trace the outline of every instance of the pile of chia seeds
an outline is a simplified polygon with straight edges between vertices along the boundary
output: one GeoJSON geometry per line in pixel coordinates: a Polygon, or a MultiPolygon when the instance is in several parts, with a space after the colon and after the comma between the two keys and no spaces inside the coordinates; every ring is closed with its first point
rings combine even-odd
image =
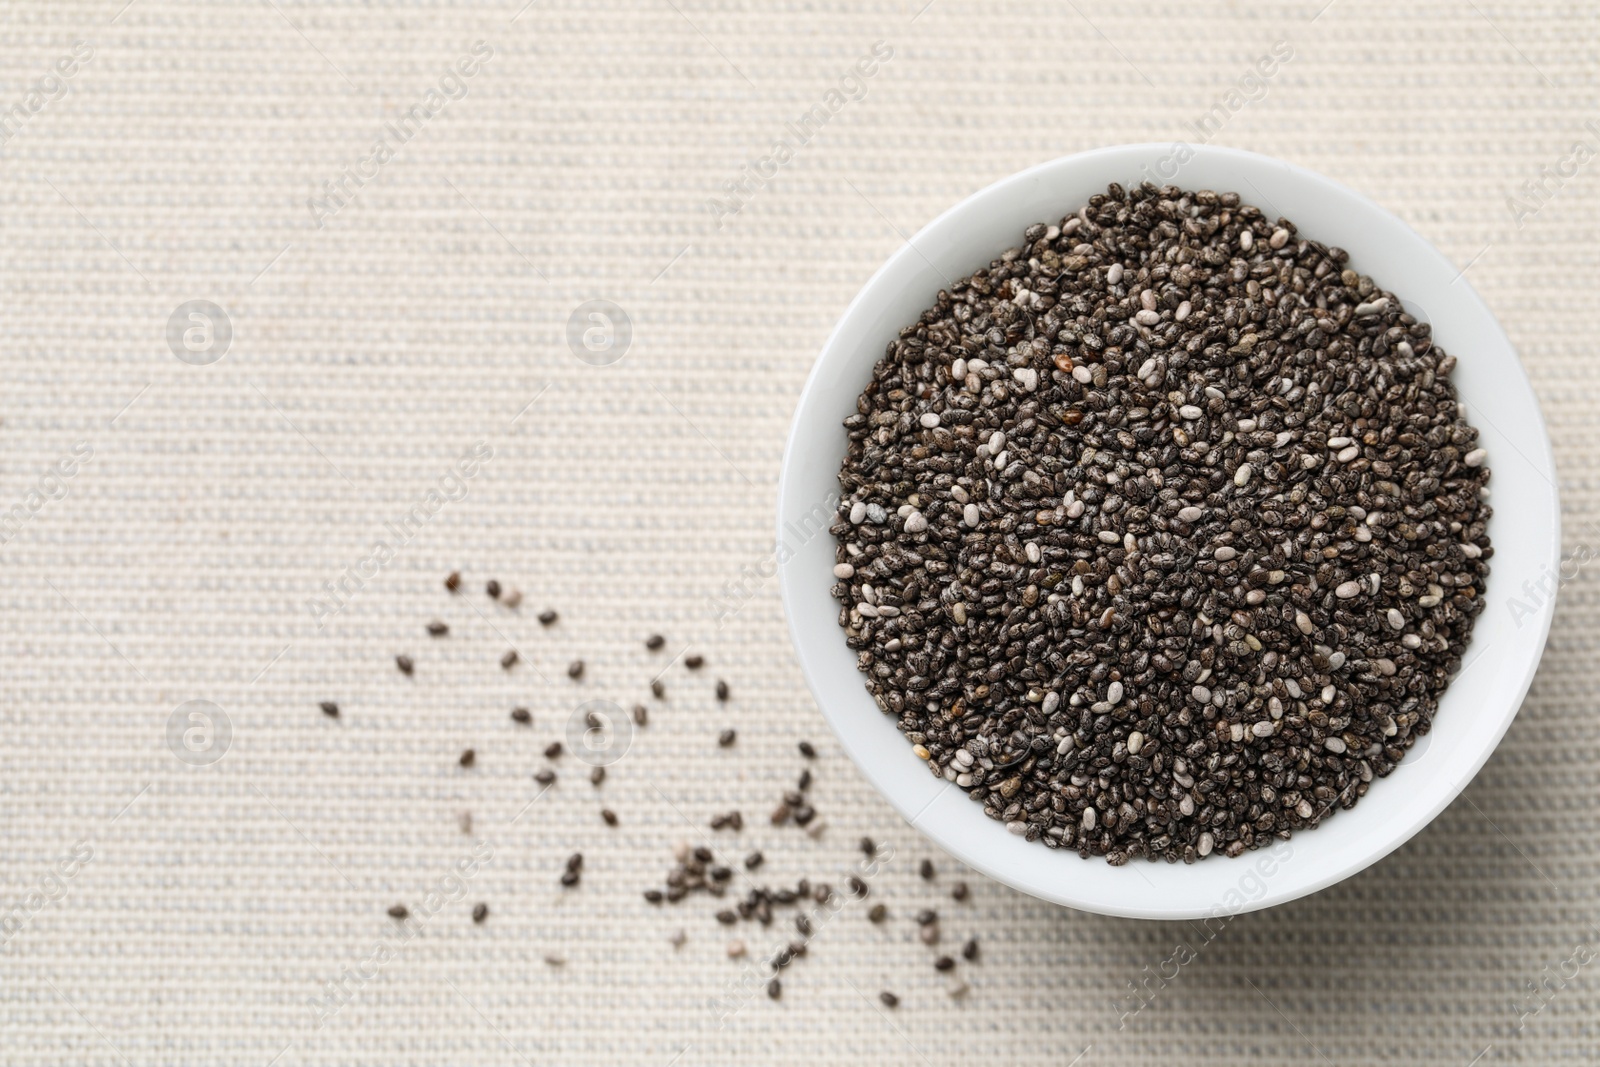
{"type": "Polygon", "coordinates": [[[1427,730],[1482,609],[1490,548],[1486,458],[1448,380],[1455,363],[1393,294],[1346,267],[1347,253],[1306,238],[1232,194],[1149,185],[1110,188],[1058,225],[1033,224],[1019,246],[950,288],[888,347],[850,419],[836,534],[839,617],[870,691],[935,773],[955,783],[1014,834],[1119,864],[1135,857],[1186,861],[1268,845],[1355,803],[1427,730]]]}

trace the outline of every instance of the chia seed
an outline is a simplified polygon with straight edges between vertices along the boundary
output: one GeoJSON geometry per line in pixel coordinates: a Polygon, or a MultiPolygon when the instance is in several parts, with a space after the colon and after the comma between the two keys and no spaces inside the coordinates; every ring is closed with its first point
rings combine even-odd
{"type": "Polygon", "coordinates": [[[869,691],[930,768],[1023,838],[1121,864],[1138,857],[1188,862],[1268,845],[1355,803],[1425,734],[1482,610],[1489,558],[1486,456],[1449,380],[1455,363],[1393,294],[1347,266],[1348,256],[1229,194],[1146,185],[1111,187],[1057,227],[1029,226],[1020,245],[954,285],[889,345],[847,426],[832,594],[869,691]]]}

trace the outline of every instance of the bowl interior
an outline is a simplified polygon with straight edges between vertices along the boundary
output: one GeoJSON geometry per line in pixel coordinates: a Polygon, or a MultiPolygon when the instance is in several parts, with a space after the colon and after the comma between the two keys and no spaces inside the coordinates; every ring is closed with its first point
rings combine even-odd
{"type": "Polygon", "coordinates": [[[1531,681],[1549,627],[1560,544],[1553,461],[1537,403],[1508,339],[1457,268],[1397,218],[1353,191],[1307,170],[1249,152],[1205,146],[1135,145],[1098,150],[1041,165],[986,188],[943,214],[895,252],[848,308],[820,355],[798,405],[785,455],[779,494],[780,584],[799,661],[813,693],[851,759],[907,820],[960,860],[1015,888],[1057,903],[1104,914],[1173,919],[1237,913],[1293,899],[1364,869],[1416,833],[1454,798],[1483,764],[1509,725],[1531,681]],[[829,595],[836,540],[827,532],[839,494],[837,471],[847,443],[842,425],[888,342],[947,286],[1014,245],[1031,222],[1057,222],[1114,180],[1128,186],[1142,180],[1238,193],[1270,216],[1291,218],[1305,235],[1350,251],[1352,266],[1401,296],[1412,313],[1432,324],[1435,340],[1460,361],[1453,380],[1489,455],[1494,553],[1485,609],[1476,624],[1461,672],[1443,696],[1431,732],[1354,808],[1275,846],[1187,865],[1134,860],[1122,868],[1012,836],[953,784],[933,776],[867,692],[838,622],[839,605],[829,595]],[[1530,598],[1524,586],[1551,590],[1530,598]]]}

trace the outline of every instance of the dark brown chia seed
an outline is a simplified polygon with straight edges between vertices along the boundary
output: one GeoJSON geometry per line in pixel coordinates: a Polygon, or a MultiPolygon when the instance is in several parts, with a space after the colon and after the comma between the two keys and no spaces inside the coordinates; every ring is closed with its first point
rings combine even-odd
{"type": "Polygon", "coordinates": [[[531,713],[527,707],[517,707],[511,711],[510,716],[513,721],[521,725],[531,725],[531,713]]]}
{"type": "Polygon", "coordinates": [[[728,684],[723,680],[719,679],[716,683],[715,688],[715,695],[718,701],[727,701],[730,697],[730,690],[728,684]]]}
{"type": "Polygon", "coordinates": [[[1020,245],[950,288],[890,345],[850,419],[835,533],[838,616],[872,695],[936,775],[954,782],[1015,834],[1120,864],[1137,857],[1190,861],[1267,845],[1354,803],[1425,734],[1482,609],[1489,558],[1486,457],[1448,379],[1455,363],[1394,295],[1345,265],[1348,257],[1228,194],[1146,185],[1111,188],[1057,225],[1033,224],[1020,245]]]}
{"type": "Polygon", "coordinates": [[[692,670],[698,670],[704,665],[704,657],[699,654],[691,654],[686,656],[684,662],[687,669],[692,670]]]}
{"type": "Polygon", "coordinates": [[[948,971],[954,968],[955,964],[954,959],[948,956],[941,956],[935,959],[934,964],[935,969],[942,972],[948,971]]]}
{"type": "Polygon", "coordinates": [[[492,599],[499,599],[501,592],[501,585],[497,580],[491,579],[486,582],[485,590],[487,595],[492,599]]]}
{"type": "Polygon", "coordinates": [[[436,620],[427,624],[426,628],[429,635],[435,637],[440,637],[448,635],[448,625],[441,621],[436,620]]]}
{"type": "Polygon", "coordinates": [[[919,865],[919,873],[921,878],[926,881],[932,881],[936,876],[936,872],[935,867],[931,859],[924,858],[919,865]]]}
{"type": "Polygon", "coordinates": [[[645,641],[646,648],[651,651],[657,651],[664,647],[665,643],[665,637],[660,634],[651,634],[645,641]]]}
{"type": "Polygon", "coordinates": [[[809,741],[803,740],[798,743],[798,749],[802,756],[808,759],[815,759],[817,754],[815,747],[809,741]]]}
{"type": "Polygon", "coordinates": [[[887,917],[888,912],[886,905],[880,903],[873,906],[868,913],[868,918],[871,923],[878,924],[884,921],[887,917]]]}
{"type": "Polygon", "coordinates": [[[519,653],[513,649],[503,654],[500,663],[501,667],[506,670],[510,670],[516,665],[519,660],[519,653]]]}
{"type": "Polygon", "coordinates": [[[472,921],[476,924],[480,924],[484,922],[488,915],[488,907],[486,903],[479,902],[475,905],[472,911],[472,921]]]}
{"type": "Polygon", "coordinates": [[[445,589],[453,594],[459,591],[461,583],[461,577],[459,572],[451,572],[444,581],[445,589]]]}
{"type": "Polygon", "coordinates": [[[534,780],[541,785],[548,786],[554,783],[557,777],[554,771],[548,769],[544,769],[534,774],[534,780]]]}
{"type": "Polygon", "coordinates": [[[664,684],[659,678],[650,682],[650,688],[653,696],[658,699],[665,699],[665,689],[664,684]]]}
{"type": "Polygon", "coordinates": [[[764,855],[759,851],[753,851],[745,858],[744,863],[747,870],[755,870],[759,868],[764,861],[764,855]]]}
{"type": "Polygon", "coordinates": [[[548,627],[556,623],[559,617],[556,611],[552,609],[547,609],[539,613],[537,618],[541,625],[548,627]]]}
{"type": "Polygon", "coordinates": [[[803,769],[797,780],[797,789],[802,792],[808,790],[812,783],[812,776],[809,769],[803,769]]]}
{"type": "Polygon", "coordinates": [[[598,787],[604,782],[606,775],[606,770],[604,766],[594,766],[590,773],[590,780],[592,785],[598,787]]]}
{"type": "Polygon", "coordinates": [[[340,710],[337,703],[330,701],[325,701],[320,703],[320,709],[327,717],[336,718],[340,715],[340,710]]]}
{"type": "Polygon", "coordinates": [[[885,990],[880,993],[879,998],[884,1005],[889,1008],[893,1008],[897,1007],[899,1003],[899,999],[897,995],[890,991],[885,990]]]}
{"type": "Polygon", "coordinates": [[[858,843],[859,848],[866,856],[870,857],[874,855],[876,851],[876,842],[870,837],[863,836],[858,843]]]}
{"type": "Polygon", "coordinates": [[[558,741],[548,744],[544,750],[544,756],[548,759],[558,759],[563,753],[563,746],[561,742],[558,741]]]}
{"type": "Polygon", "coordinates": [[[411,658],[405,655],[397,655],[395,659],[396,665],[403,675],[410,676],[414,673],[414,664],[411,658]]]}
{"type": "Polygon", "coordinates": [[[770,999],[776,1000],[780,999],[782,990],[781,983],[778,978],[774,977],[768,983],[766,987],[766,992],[770,999]]]}
{"type": "Polygon", "coordinates": [[[642,727],[648,725],[648,710],[644,704],[636,704],[632,710],[632,717],[635,724],[642,727]]]}
{"type": "Polygon", "coordinates": [[[615,827],[618,823],[618,818],[615,812],[609,809],[601,809],[600,814],[603,820],[608,826],[615,827]]]}
{"type": "Polygon", "coordinates": [[[474,766],[475,762],[475,751],[469,748],[465,750],[460,754],[459,761],[460,766],[464,768],[470,768],[474,766]]]}
{"type": "Polygon", "coordinates": [[[409,915],[408,908],[402,904],[395,904],[388,909],[388,915],[395,920],[404,921],[409,915]]]}
{"type": "Polygon", "coordinates": [[[737,736],[736,731],[732,729],[725,729],[719,734],[718,743],[720,747],[729,747],[735,743],[737,736]]]}
{"type": "Polygon", "coordinates": [[[961,951],[962,957],[968,961],[975,961],[979,955],[979,942],[974,938],[967,941],[964,945],[961,951]]]}
{"type": "Polygon", "coordinates": [[[581,679],[584,673],[585,667],[584,662],[580,659],[571,661],[567,669],[568,677],[574,680],[581,679]]]}
{"type": "Polygon", "coordinates": [[[964,882],[957,882],[951,889],[951,897],[958,902],[963,902],[967,900],[970,894],[969,886],[964,882]]]}

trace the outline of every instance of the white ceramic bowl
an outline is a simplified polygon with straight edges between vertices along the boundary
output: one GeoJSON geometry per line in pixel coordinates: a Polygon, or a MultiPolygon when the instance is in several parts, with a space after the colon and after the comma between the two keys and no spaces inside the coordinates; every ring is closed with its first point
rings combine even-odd
{"type": "Polygon", "coordinates": [[[1316,173],[1260,155],[1219,147],[1195,146],[1186,162],[1172,145],[1133,145],[1100,149],[1043,164],[991,185],[942,214],[892,255],[849,306],[824,347],[800,398],[783,462],[778,505],[780,586],[799,661],[814,695],[849,756],[902,816],[948,852],[1000,882],[1047,900],[1101,914],[1170,919],[1236,914],[1299,898],[1358,872],[1406,842],[1452,801],[1486,761],[1514,717],[1534,674],[1550,623],[1561,544],[1552,454],[1535,397],[1507,337],[1455,265],[1378,204],[1316,173]],[[1304,235],[1350,251],[1351,265],[1402,297],[1410,313],[1431,323],[1436,341],[1460,360],[1453,381],[1490,457],[1493,555],[1485,612],[1478,618],[1462,672],[1446,691],[1429,734],[1351,810],[1335,812],[1323,825],[1270,847],[1186,865],[1135,860],[1122,867],[1013,836],[953,784],[933,776],[889,717],[871,700],[837,621],[839,606],[830,595],[836,544],[828,532],[847,438],[842,426],[889,340],[930,305],[946,280],[965,276],[1016,244],[1029,223],[1057,222],[1114,181],[1130,186],[1145,180],[1238,193],[1272,217],[1290,217],[1304,235]]]}

